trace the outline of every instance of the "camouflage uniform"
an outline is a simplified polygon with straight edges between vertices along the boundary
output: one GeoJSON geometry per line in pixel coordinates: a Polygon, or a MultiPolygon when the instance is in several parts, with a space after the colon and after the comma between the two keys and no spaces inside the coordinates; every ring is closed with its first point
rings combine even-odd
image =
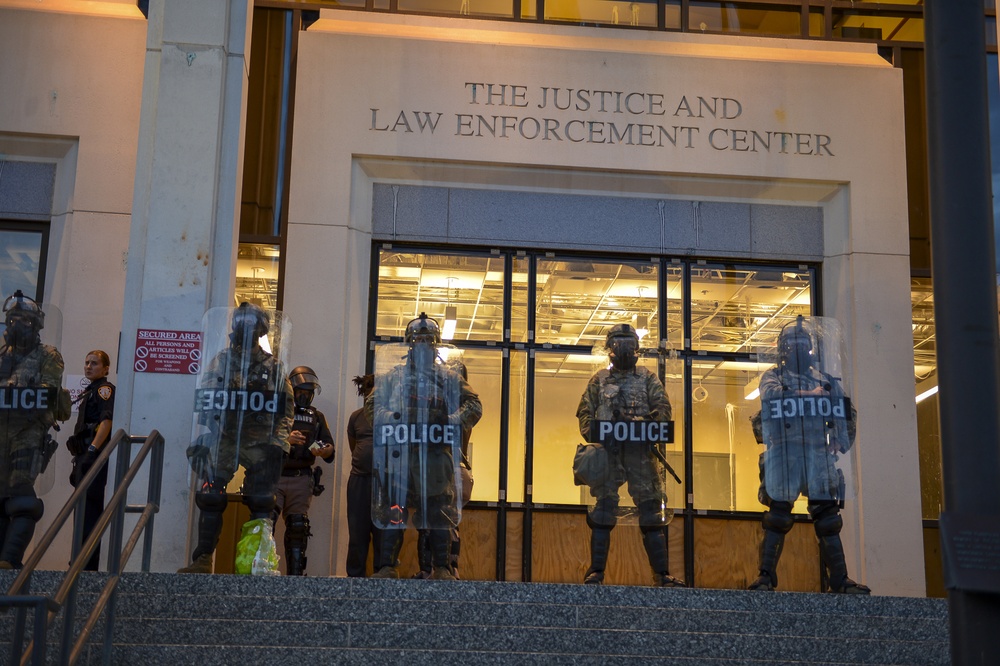
{"type": "MultiPolygon", "coordinates": [[[[658,443],[626,442],[603,443],[607,452],[608,474],[596,476],[607,480],[590,486],[590,493],[597,501],[588,513],[587,522],[591,530],[590,547],[591,561],[583,582],[589,584],[602,584],[610,547],[610,534],[617,521],[620,487],[627,482],[628,491],[636,506],[643,542],[652,571],[654,586],[683,587],[684,582],[669,575],[666,533],[668,518],[663,480],[665,469],[657,454],[663,456],[658,443]]],[[[639,337],[630,324],[617,324],[607,332],[606,344],[612,368],[599,370],[589,381],[577,409],[580,432],[587,441],[597,444],[600,440],[594,431],[598,421],[621,423],[636,422],[669,422],[672,418],[672,408],[661,382],[650,370],[637,365],[639,337]]]]}
{"type": "MultiPolygon", "coordinates": [[[[631,420],[670,421],[672,417],[672,407],[661,383],[654,373],[643,367],[637,367],[633,370],[603,369],[591,378],[579,404],[577,414],[581,434],[587,441],[597,441],[591,432],[593,421],[627,421],[631,420]]],[[[608,451],[611,472],[606,483],[590,488],[591,495],[597,499],[597,506],[590,519],[600,525],[613,526],[616,521],[614,513],[619,501],[619,489],[627,480],[629,493],[637,507],[650,500],[660,503],[666,500],[663,484],[663,468],[646,447],[639,445],[624,445],[608,451]]]]}
{"type": "Polygon", "coordinates": [[[0,351],[0,385],[5,388],[22,387],[51,389],[49,400],[52,408],[41,412],[18,412],[16,407],[6,411],[0,419],[0,445],[3,449],[2,461],[6,468],[0,480],[6,495],[24,494],[24,489],[32,486],[42,466],[43,446],[47,432],[56,422],[55,414],[58,392],[61,387],[64,368],[63,358],[56,348],[48,345],[40,344],[21,356],[8,345],[0,351]]]}

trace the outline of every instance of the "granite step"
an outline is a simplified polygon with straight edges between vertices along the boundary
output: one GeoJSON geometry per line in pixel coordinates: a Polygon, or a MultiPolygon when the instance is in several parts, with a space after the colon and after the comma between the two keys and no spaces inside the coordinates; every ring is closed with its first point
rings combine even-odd
{"type": "MultiPolygon", "coordinates": [[[[127,574],[122,579],[114,638],[113,663],[180,664],[217,661],[224,647],[225,663],[311,659],[347,664],[393,659],[418,664],[458,659],[486,663],[629,663],[641,660],[730,664],[785,663],[945,664],[949,662],[947,608],[944,600],[692,589],[477,582],[226,576],[217,575],[127,574]]],[[[94,598],[105,576],[90,573],[81,579],[80,608],[94,598]]],[[[10,616],[0,618],[0,640],[10,642],[10,616]]],[[[33,589],[43,590],[55,573],[38,572],[33,589]]],[[[93,640],[85,662],[97,663],[99,648],[93,640]]]]}

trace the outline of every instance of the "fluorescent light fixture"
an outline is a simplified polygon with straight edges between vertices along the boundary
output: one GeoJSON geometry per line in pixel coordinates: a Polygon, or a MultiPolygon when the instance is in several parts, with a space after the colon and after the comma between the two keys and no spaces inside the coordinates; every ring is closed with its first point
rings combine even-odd
{"type": "Polygon", "coordinates": [[[916,389],[915,403],[919,404],[919,403],[936,394],[938,391],[937,377],[935,373],[933,376],[917,384],[916,389]]]}
{"type": "Polygon", "coordinates": [[[749,401],[758,398],[760,394],[759,386],[760,376],[758,375],[753,378],[745,387],[745,399],[749,401]]]}
{"type": "Polygon", "coordinates": [[[442,331],[442,339],[449,340],[453,339],[456,331],[457,323],[457,307],[450,305],[446,307],[444,325],[442,331]]]}

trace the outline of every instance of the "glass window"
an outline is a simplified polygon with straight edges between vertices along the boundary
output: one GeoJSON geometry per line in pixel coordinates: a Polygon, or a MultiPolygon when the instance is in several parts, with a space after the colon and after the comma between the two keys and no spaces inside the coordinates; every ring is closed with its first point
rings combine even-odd
{"type": "Polygon", "coordinates": [[[653,28],[657,27],[657,2],[648,0],[545,0],[545,19],[549,21],[622,26],[648,27],[653,28]]]}
{"type": "Polygon", "coordinates": [[[458,15],[488,17],[499,17],[508,18],[513,16],[513,0],[398,0],[398,11],[405,12],[446,15],[458,15]]]}
{"type": "Polygon", "coordinates": [[[701,264],[692,267],[691,288],[691,349],[705,351],[755,353],[758,347],[773,343],[782,326],[800,315],[811,315],[811,271],[799,268],[761,267],[747,268],[701,264]]]}
{"type": "Polygon", "coordinates": [[[503,339],[503,277],[505,260],[503,256],[429,253],[383,249],[379,253],[378,298],[376,335],[402,337],[406,324],[422,312],[438,320],[443,329],[443,336],[446,340],[463,341],[477,340],[498,341],[503,339]]]}
{"type": "Polygon", "coordinates": [[[769,4],[759,4],[692,0],[690,4],[688,28],[691,31],[797,36],[801,35],[801,7],[782,7],[769,4]]]}
{"type": "Polygon", "coordinates": [[[26,295],[37,301],[44,300],[43,288],[45,259],[43,250],[47,245],[48,225],[13,222],[0,222],[0,298],[5,298],[19,289],[26,295]]]}
{"type": "Polygon", "coordinates": [[[571,260],[546,260],[537,261],[535,341],[541,344],[582,345],[591,347],[597,344],[603,345],[606,333],[611,326],[625,322],[632,323],[640,333],[642,347],[657,347],[659,325],[658,298],[659,289],[658,262],[651,261],[628,263],[594,261],[589,259],[571,260]]]}
{"type": "Polygon", "coordinates": [[[943,489],[942,485],[940,435],[938,412],[936,359],[936,336],[931,278],[911,278],[911,299],[913,322],[914,363],[915,383],[915,398],[917,405],[917,421],[923,519],[937,520],[943,507],[943,489]]]}
{"type": "Polygon", "coordinates": [[[832,16],[832,35],[836,39],[898,41],[905,42],[924,42],[924,25],[922,14],[906,12],[895,13],[887,9],[875,10],[859,10],[851,8],[834,8],[832,16]]]}
{"type": "Polygon", "coordinates": [[[244,302],[249,302],[260,306],[266,310],[273,311],[278,308],[278,283],[280,256],[280,246],[271,244],[249,243],[240,243],[238,247],[234,301],[234,305],[244,302]]]}

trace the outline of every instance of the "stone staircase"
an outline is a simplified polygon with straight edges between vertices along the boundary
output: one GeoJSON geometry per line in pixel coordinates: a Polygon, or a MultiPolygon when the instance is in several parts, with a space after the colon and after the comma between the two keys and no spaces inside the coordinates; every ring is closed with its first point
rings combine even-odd
{"type": "MultiPolygon", "coordinates": [[[[647,664],[651,662],[703,664],[949,664],[947,609],[944,600],[716,590],[480,582],[155,574],[135,574],[122,576],[114,635],[113,663],[149,666],[161,664],[377,664],[396,662],[411,665],[453,663],[498,664],[647,664]]],[[[86,573],[81,581],[79,608],[88,609],[106,576],[86,573]]],[[[6,663],[13,625],[11,613],[0,617],[0,663],[6,663]]],[[[47,591],[57,585],[58,572],[37,572],[31,590],[47,591]]],[[[50,631],[49,663],[57,663],[59,622],[50,631]]],[[[95,639],[80,663],[100,664],[100,646],[95,639]]],[[[0,585],[6,588],[14,577],[0,571],[0,585]]]]}

